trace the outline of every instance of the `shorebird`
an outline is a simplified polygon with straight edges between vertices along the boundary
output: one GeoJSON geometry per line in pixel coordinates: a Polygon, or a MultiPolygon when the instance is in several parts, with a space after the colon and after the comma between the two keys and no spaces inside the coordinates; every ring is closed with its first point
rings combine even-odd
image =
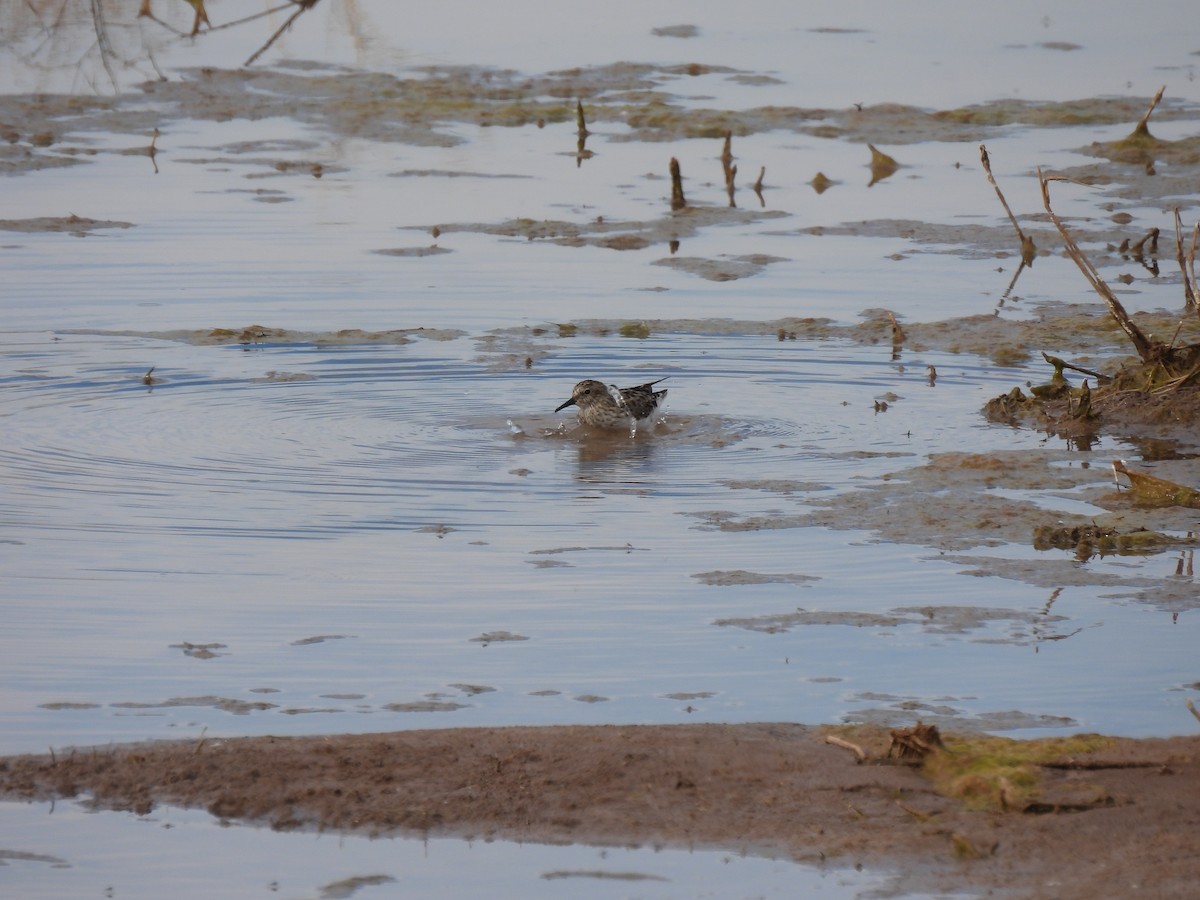
{"type": "Polygon", "coordinates": [[[579,382],[573,389],[571,398],[556,408],[555,412],[559,412],[569,406],[578,406],[578,418],[583,425],[603,429],[616,429],[628,427],[635,431],[637,423],[652,416],[668,393],[666,389],[656,391],[652,388],[664,379],[628,388],[609,387],[599,381],[590,379],[579,382]]]}

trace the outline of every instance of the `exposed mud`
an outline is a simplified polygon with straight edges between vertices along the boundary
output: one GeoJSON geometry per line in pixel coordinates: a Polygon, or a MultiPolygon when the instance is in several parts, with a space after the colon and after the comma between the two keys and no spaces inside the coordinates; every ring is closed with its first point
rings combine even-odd
{"type": "MultiPolygon", "coordinates": [[[[581,102],[593,130],[605,131],[604,141],[669,141],[786,131],[863,146],[863,163],[882,158],[892,163],[883,178],[903,164],[874,147],[936,142],[979,142],[1013,125],[1038,128],[1137,122],[1146,105],[1136,98],[1088,98],[1062,103],[1002,100],[960,109],[936,111],[888,103],[843,109],[767,106],[736,110],[697,108],[677,90],[689,77],[717,75],[744,85],[772,82],[771,76],[700,64],[666,65],[623,63],[537,74],[479,67],[426,67],[400,76],[310,64],[260,69],[183,71],[177,80],[146,81],[136,93],[109,98],[56,95],[0,96],[0,173],[19,174],[49,167],[80,164],[103,153],[170,157],[181,163],[242,167],[250,178],[320,177],[346,170],[321,160],[319,141],[243,141],[212,149],[216,155],[181,155],[170,134],[173,122],[284,117],[340,140],[352,137],[388,143],[448,147],[464,141],[455,124],[510,128],[572,122],[581,102]],[[114,133],[148,140],[145,146],[98,150],[100,136],[114,133]]],[[[1110,197],[1146,203],[1194,194],[1200,137],[1161,141],[1145,131],[1114,142],[1096,143],[1078,149],[1103,161],[1065,172],[1077,181],[1107,187],[1110,197]]],[[[628,250],[680,239],[710,225],[787,215],[783,212],[694,207],[656,221],[427,223],[423,228],[519,236],[569,245],[628,250]]],[[[938,224],[914,220],[887,219],[823,224],[805,228],[802,233],[903,236],[929,252],[959,253],[973,258],[1012,255],[1014,239],[1007,225],[938,224]]],[[[666,258],[660,262],[716,280],[748,277],[773,260],[764,258],[713,261],[666,258]]],[[[1079,239],[1118,246],[1141,236],[1116,221],[1108,226],[1085,225],[1079,239]]],[[[1154,110],[1154,123],[1195,118],[1195,107],[1169,96],[1154,110]]],[[[510,174],[406,170],[394,174],[404,177],[519,177],[510,174]]],[[[1034,227],[1029,231],[1041,253],[1052,252],[1060,244],[1052,229],[1034,227]]],[[[61,230],[53,221],[29,219],[0,224],[14,231],[61,230]]],[[[380,248],[377,253],[420,257],[448,251],[433,247],[380,248]]],[[[255,200],[283,203],[291,198],[281,191],[260,191],[255,200]]],[[[588,155],[586,130],[575,153],[582,160],[588,155]]],[[[1023,217],[1025,222],[1039,227],[1046,222],[1041,214],[1023,217]]]]}
{"type": "MultiPolygon", "coordinates": [[[[207,740],[57,752],[54,757],[14,757],[0,761],[0,793],[11,799],[88,798],[95,807],[149,813],[158,803],[203,808],[224,821],[267,825],[278,830],[310,829],[383,835],[446,835],[542,842],[713,847],[839,866],[867,865],[895,870],[891,891],[985,891],[1004,896],[1077,898],[1137,894],[1160,897],[1191,897],[1200,878],[1200,738],[1074,740],[1037,767],[1036,785],[1024,779],[1019,811],[977,808],[969,785],[935,783],[912,766],[857,764],[849,751],[825,744],[821,731],[796,724],[460,729],[330,737],[207,740]]],[[[885,756],[886,732],[863,729],[844,733],[875,759],[885,756]]]]}
{"type": "MultiPolygon", "coordinates": [[[[209,68],[184,71],[178,80],[148,81],[140,86],[145,100],[45,95],[0,99],[0,124],[13,147],[4,162],[17,170],[27,164],[21,157],[57,158],[69,153],[72,134],[99,131],[138,134],[180,117],[218,121],[284,116],[336,135],[425,146],[451,146],[462,140],[441,123],[461,122],[508,128],[575,120],[577,99],[583,103],[589,124],[618,124],[627,129],[609,139],[654,141],[750,134],[781,130],[856,143],[908,145],[930,141],[979,141],[1001,128],[1137,123],[1147,104],[1135,98],[1086,98],[1062,103],[1006,100],[943,111],[886,103],[847,108],[767,106],[736,110],[698,108],[682,100],[675,88],[688,78],[714,74],[746,86],[765,82],[756,73],[703,64],[667,65],[622,62],[533,75],[506,69],[460,66],[427,66],[407,76],[318,65],[291,68],[222,70],[209,68]],[[26,152],[30,149],[54,149],[45,154],[26,152]]],[[[1197,154],[1195,140],[1138,146],[1137,151],[1186,162],[1197,154]]],[[[1187,118],[1195,112],[1189,104],[1169,96],[1155,112],[1155,122],[1187,118]]],[[[1107,158],[1119,155],[1120,145],[1094,145],[1093,152],[1107,158]]]]}
{"type": "MultiPolygon", "coordinates": [[[[987,637],[1021,645],[1065,638],[1056,632],[1050,609],[1057,591],[1069,586],[1107,586],[1122,595],[1174,613],[1200,607],[1190,579],[1138,578],[1077,564],[1094,556],[1180,552],[1179,574],[1190,573],[1200,519],[1195,509],[1177,506],[1147,509],[1128,490],[1120,490],[1111,473],[1080,466],[1069,449],[1033,451],[934,454],[925,465],[903,469],[851,492],[806,494],[794,510],[746,516],[718,509],[694,514],[697,528],[727,531],[821,527],[849,530],[862,529],[865,522],[881,540],[934,547],[972,573],[1021,581],[1045,588],[1050,599],[1045,610],[1033,616],[1028,611],[945,608],[934,610],[899,609],[884,613],[795,609],[717,623],[765,631],[779,631],[809,625],[839,624],[863,627],[942,629],[959,614],[958,627],[969,631],[1007,620],[1007,633],[987,637]],[[1127,541],[1080,540],[1065,546],[1044,543],[1045,529],[1112,529],[1131,538],[1127,541]],[[1043,552],[1031,560],[961,554],[961,550],[1006,545],[1030,545],[1043,552]],[[1055,509],[1056,498],[1069,508],[1082,501],[1098,507],[1093,515],[1055,509]]],[[[1163,459],[1156,470],[1165,477],[1187,484],[1200,484],[1200,459],[1163,459]]]]}
{"type": "MultiPolygon", "coordinates": [[[[657,333],[681,333],[705,335],[765,335],[781,340],[848,340],[867,345],[891,342],[899,353],[934,350],[979,355],[1001,365],[1018,365],[1038,357],[1042,351],[1067,357],[1073,363],[1115,372],[1134,360],[1124,334],[1099,303],[1094,307],[1051,303],[1026,308],[1026,318],[1012,319],[989,314],[970,316],[936,322],[904,322],[904,315],[885,309],[862,310],[859,323],[846,325],[824,318],[789,317],[768,321],[725,318],[689,319],[646,319],[633,323],[610,320],[584,320],[500,329],[475,337],[481,352],[480,361],[494,368],[520,368],[564,347],[561,342],[576,336],[644,338],[657,333]],[[903,325],[903,336],[898,339],[894,332],[893,317],[903,325]]],[[[376,332],[356,330],[317,332],[256,325],[165,332],[91,331],[87,332],[183,341],[199,344],[403,342],[414,337],[438,340],[456,339],[466,333],[459,330],[415,327],[376,332]]],[[[1178,343],[1200,342],[1200,318],[1180,319],[1177,314],[1162,311],[1133,313],[1131,317],[1146,334],[1176,334],[1178,343]]]]}

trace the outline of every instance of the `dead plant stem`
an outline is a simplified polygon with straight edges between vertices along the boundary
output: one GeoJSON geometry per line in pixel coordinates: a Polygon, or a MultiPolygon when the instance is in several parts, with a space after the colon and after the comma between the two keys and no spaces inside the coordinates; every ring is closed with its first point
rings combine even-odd
{"type": "Polygon", "coordinates": [[[1148,109],[1136,126],[1133,133],[1149,136],[1148,121],[1152,113],[1161,100],[1165,91],[1166,84],[1158,90],[1148,109]]]}
{"type": "Polygon", "coordinates": [[[297,7],[295,11],[276,31],[263,46],[258,49],[243,65],[249,67],[285,33],[299,16],[313,8],[319,0],[292,0],[292,4],[297,7]]]}
{"type": "Polygon", "coordinates": [[[1053,180],[1066,181],[1065,177],[1044,175],[1039,166],[1037,170],[1043,198],[1044,208],[1063,239],[1068,255],[1075,262],[1090,285],[1101,297],[1122,330],[1127,334],[1140,358],[1146,363],[1155,362],[1156,355],[1152,344],[1132,320],[1109,286],[1105,283],[1092,263],[1083,253],[1065,226],[1052,209],[1050,199],[1049,182],[1053,180]]]}

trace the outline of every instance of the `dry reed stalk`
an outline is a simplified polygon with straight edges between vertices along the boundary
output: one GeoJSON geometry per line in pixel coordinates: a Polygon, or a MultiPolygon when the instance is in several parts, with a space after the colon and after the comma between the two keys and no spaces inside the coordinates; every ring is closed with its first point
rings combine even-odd
{"type": "Polygon", "coordinates": [[[297,18],[315,6],[319,0],[292,0],[292,4],[296,9],[275,32],[262,47],[253,54],[243,65],[247,68],[251,65],[286,32],[297,18]]]}
{"type": "Polygon", "coordinates": [[[669,166],[672,188],[671,207],[672,211],[679,211],[686,207],[686,201],[683,193],[681,172],[679,163],[677,159],[672,156],[669,166]]]}
{"type": "Polygon", "coordinates": [[[1200,286],[1197,286],[1194,266],[1197,237],[1197,233],[1200,229],[1200,221],[1193,230],[1190,253],[1185,256],[1182,232],[1182,223],[1179,208],[1175,207],[1174,212],[1176,258],[1181,269],[1185,299],[1185,308],[1200,312],[1200,286]]]}
{"type": "Polygon", "coordinates": [[[1037,172],[1042,192],[1044,208],[1063,239],[1068,256],[1074,261],[1090,285],[1103,300],[1116,321],[1132,342],[1137,353],[1144,363],[1158,362],[1154,346],[1132,320],[1111,289],[1101,277],[1095,267],[1082,251],[1052,208],[1050,202],[1049,181],[1070,181],[1063,176],[1046,176],[1038,166],[1037,172]]]}
{"type": "Polygon", "coordinates": [[[1031,266],[1036,254],[1036,247],[1031,237],[1025,234],[1018,223],[993,175],[990,165],[990,159],[985,145],[981,144],[980,149],[981,162],[989,182],[993,187],[1018,236],[1020,243],[1022,264],[1031,266]]]}
{"type": "Polygon", "coordinates": [[[735,180],[738,169],[736,165],[732,165],[733,157],[731,149],[732,133],[729,129],[725,132],[723,152],[720,157],[722,164],[730,208],[736,207],[735,198],[735,180]]]}
{"type": "Polygon", "coordinates": [[[1148,109],[1135,128],[1131,135],[1132,136],[1136,135],[1140,136],[1151,137],[1148,128],[1148,119],[1161,100],[1165,91],[1165,84],[1158,91],[1152,101],[1148,109]]]}

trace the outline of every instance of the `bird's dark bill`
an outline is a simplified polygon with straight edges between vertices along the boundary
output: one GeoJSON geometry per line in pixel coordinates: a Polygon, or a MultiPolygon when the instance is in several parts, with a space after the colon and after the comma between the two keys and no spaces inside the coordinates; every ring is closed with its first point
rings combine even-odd
{"type": "Polygon", "coordinates": [[[555,412],[559,412],[569,406],[575,405],[576,401],[574,399],[570,399],[565,402],[555,409],[555,412]]]}

